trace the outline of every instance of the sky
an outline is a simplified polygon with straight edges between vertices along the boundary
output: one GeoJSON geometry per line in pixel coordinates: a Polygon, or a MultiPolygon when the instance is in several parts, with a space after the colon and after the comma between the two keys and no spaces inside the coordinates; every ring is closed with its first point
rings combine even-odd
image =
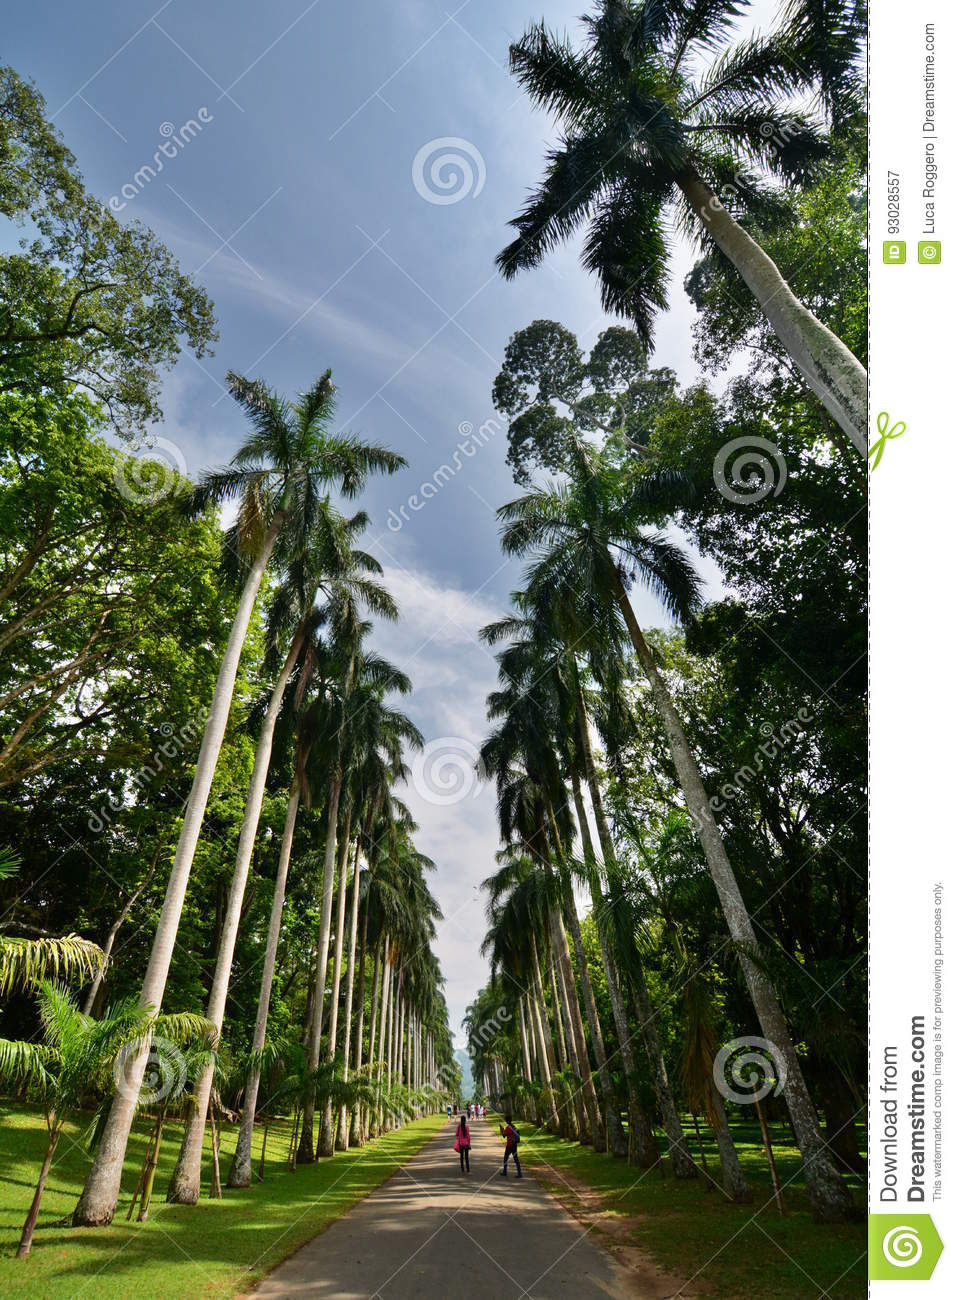
{"type": "MultiPolygon", "coordinates": [[[[409,468],[372,484],[362,499],[373,520],[365,545],[379,558],[402,615],[399,625],[376,630],[376,644],[411,676],[415,689],[406,706],[428,742],[404,795],[420,827],[416,842],[437,864],[431,884],[444,912],[437,943],[456,1041],[464,1044],[460,1016],[489,973],[478,951],[486,924],[479,884],[495,868],[495,791],[475,778],[473,762],[486,730],[484,698],[495,685],[497,665],[476,630],[504,612],[522,569],[501,555],[494,509],[518,493],[505,462],[507,436],[491,402],[491,387],[510,335],[539,317],[555,319],[574,331],[587,349],[610,320],[601,312],[596,283],[581,270],[575,243],[552,254],[541,268],[507,284],[495,271],[494,256],[509,239],[507,224],[539,176],[554,124],[533,109],[507,72],[507,48],[531,20],[576,33],[585,0],[354,0],[346,5],[326,0],[165,0],[101,0],[87,5],[48,0],[6,14],[3,59],[38,85],[90,188],[123,219],[150,225],[213,298],[221,338],[201,363],[186,352],[166,379],[155,451],[191,475],[228,460],[243,433],[243,417],[223,389],[223,373],[232,368],[293,395],[329,366],[338,389],[337,425],[399,450],[409,468]]],[[[680,285],[694,254],[678,244],[668,311],[659,318],[653,364],[671,366],[684,384],[697,377],[690,338],[694,312],[680,285]]],[[[634,598],[639,621],[659,627],[667,621],[657,601],[638,589],[634,598]]],[[[749,25],[772,16],[771,0],[761,0],[749,25]]]]}

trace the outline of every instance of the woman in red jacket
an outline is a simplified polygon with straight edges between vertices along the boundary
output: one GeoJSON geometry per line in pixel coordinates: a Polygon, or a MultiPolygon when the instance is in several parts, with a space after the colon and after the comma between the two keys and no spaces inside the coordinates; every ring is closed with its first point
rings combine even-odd
{"type": "Polygon", "coordinates": [[[470,1132],[464,1111],[460,1117],[454,1149],[458,1151],[460,1156],[460,1171],[470,1173],[469,1161],[470,1139],[470,1132]]]}

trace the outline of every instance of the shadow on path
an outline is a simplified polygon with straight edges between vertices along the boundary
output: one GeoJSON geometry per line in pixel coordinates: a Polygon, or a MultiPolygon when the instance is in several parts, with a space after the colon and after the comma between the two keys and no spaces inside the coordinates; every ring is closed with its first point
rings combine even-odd
{"type": "Polygon", "coordinates": [[[256,1298],[305,1296],[346,1298],[381,1297],[385,1300],[428,1300],[437,1296],[476,1300],[566,1297],[581,1300],[634,1293],[623,1270],[595,1244],[587,1230],[572,1218],[527,1174],[519,1181],[510,1162],[509,1178],[501,1178],[503,1145],[491,1123],[478,1119],[471,1126],[471,1174],[462,1174],[454,1150],[455,1120],[371,1195],[279,1266],[252,1293],[256,1298]]]}

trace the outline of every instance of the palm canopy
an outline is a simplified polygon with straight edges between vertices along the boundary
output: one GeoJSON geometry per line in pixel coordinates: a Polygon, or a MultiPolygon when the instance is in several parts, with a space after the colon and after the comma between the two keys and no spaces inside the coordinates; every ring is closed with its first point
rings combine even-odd
{"type": "Polygon", "coordinates": [[[329,487],[348,497],[356,496],[371,473],[392,472],[407,464],[402,456],[380,445],[363,441],[353,435],[332,432],[330,426],[335,407],[335,389],[328,369],[293,403],[271,390],[260,380],[251,380],[230,371],[226,386],[248,415],[252,429],[227,467],[205,473],[186,501],[187,511],[197,514],[211,505],[239,502],[239,513],[233,534],[239,551],[246,554],[256,553],[271,524],[291,519],[294,525],[285,548],[292,555],[314,530],[329,487]]]}
{"type": "Polygon", "coordinates": [[[584,21],[587,35],[582,49],[538,23],[510,48],[510,68],[534,102],[564,123],[564,133],[548,154],[544,177],[512,224],[518,235],[497,257],[506,278],[539,264],[546,253],[588,223],[582,262],[598,276],[605,310],[632,318],[641,337],[650,341],[655,313],[666,305],[667,257],[665,207],[676,201],[692,229],[702,212],[686,190],[689,181],[704,181],[733,210],[759,215],[779,207],[771,180],[791,182],[805,178],[828,151],[824,120],[794,106],[795,97],[815,95],[834,123],[850,117],[862,98],[859,59],[864,7],[852,0],[794,1],[776,30],[724,50],[704,73],[697,72],[703,57],[723,45],[748,0],[602,0],[584,21]]]}
{"type": "Polygon", "coordinates": [[[533,556],[527,579],[528,601],[533,608],[544,609],[564,602],[583,627],[606,626],[616,621],[615,592],[619,580],[626,585],[639,580],[659,599],[672,617],[685,621],[700,603],[700,582],[686,553],[662,532],[641,532],[648,513],[640,476],[625,476],[607,464],[596,450],[579,443],[575,457],[575,475],[567,482],[537,488],[500,508],[497,513],[503,523],[502,544],[506,554],[533,556]]]}

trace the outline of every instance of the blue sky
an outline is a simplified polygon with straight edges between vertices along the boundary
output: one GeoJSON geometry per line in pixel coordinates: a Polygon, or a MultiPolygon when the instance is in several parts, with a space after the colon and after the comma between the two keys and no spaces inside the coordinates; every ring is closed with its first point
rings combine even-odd
{"type": "MultiPolygon", "coordinates": [[[[432,745],[407,799],[421,825],[418,842],[438,863],[434,886],[446,916],[437,945],[455,1024],[487,972],[477,950],[485,927],[478,883],[495,865],[494,795],[470,781],[467,762],[485,732],[484,697],[495,681],[495,664],[474,633],[503,609],[520,572],[499,553],[494,507],[517,493],[505,463],[505,429],[484,441],[397,530],[402,505],[495,413],[489,393],[509,335],[540,316],[561,320],[589,346],[605,324],[595,285],[578,267],[576,246],[561,249],[539,270],[507,285],[495,272],[492,259],[509,237],[505,226],[538,176],[552,123],[531,108],[506,72],[508,43],[533,19],[574,30],[585,0],[412,0],[334,4],[327,0],[209,0],[201,5],[182,0],[106,0],[81,6],[58,1],[18,7],[5,23],[4,59],[38,84],[93,193],[152,227],[207,288],[215,304],[222,339],[201,365],[185,354],[165,383],[163,436],[191,474],[229,458],[242,431],[242,417],[222,390],[227,368],[259,376],[285,393],[301,390],[326,366],[333,368],[342,425],[401,450],[409,469],[372,487],[364,503],[374,519],[370,539],[402,608],[403,622],[378,638],[417,684],[408,709],[432,745]],[[429,161],[451,151],[468,165],[430,180],[429,161]],[[152,179],[141,171],[166,141],[168,157],[152,179]]],[[[680,286],[692,253],[679,247],[669,311],[659,320],[655,363],[673,366],[683,383],[695,378],[690,332],[694,314],[680,286]]],[[[638,591],[637,614],[652,626],[665,621],[657,602],[638,591]]],[[[753,13],[765,20],[773,7],[760,3],[753,13]]]]}

